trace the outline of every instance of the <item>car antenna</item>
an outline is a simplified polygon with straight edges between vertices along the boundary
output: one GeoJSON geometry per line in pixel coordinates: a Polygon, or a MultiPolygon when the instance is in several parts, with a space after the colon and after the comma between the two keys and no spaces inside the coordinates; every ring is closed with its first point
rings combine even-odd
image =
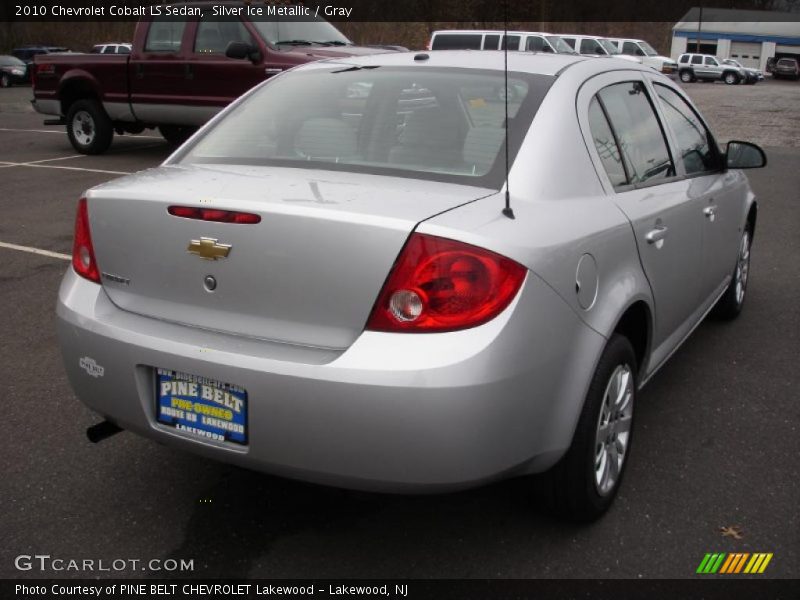
{"type": "Polygon", "coordinates": [[[505,111],[504,128],[505,179],[505,206],[502,211],[503,215],[510,219],[515,219],[514,213],[510,205],[509,175],[509,139],[508,135],[509,131],[508,124],[509,120],[508,113],[508,99],[509,95],[508,80],[508,0],[503,0],[504,20],[504,34],[503,38],[504,52],[504,107],[505,111]]]}

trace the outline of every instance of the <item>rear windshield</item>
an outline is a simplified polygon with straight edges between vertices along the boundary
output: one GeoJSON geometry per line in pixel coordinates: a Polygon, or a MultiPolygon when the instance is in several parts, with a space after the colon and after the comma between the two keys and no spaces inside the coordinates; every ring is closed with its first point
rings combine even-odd
{"type": "Polygon", "coordinates": [[[485,187],[501,187],[504,180],[505,114],[507,100],[509,123],[509,162],[511,162],[553,77],[510,72],[506,89],[502,71],[414,67],[347,67],[341,65],[287,73],[258,89],[176,159],[183,164],[212,163],[223,164],[270,165],[383,174],[463,183],[485,187]]]}

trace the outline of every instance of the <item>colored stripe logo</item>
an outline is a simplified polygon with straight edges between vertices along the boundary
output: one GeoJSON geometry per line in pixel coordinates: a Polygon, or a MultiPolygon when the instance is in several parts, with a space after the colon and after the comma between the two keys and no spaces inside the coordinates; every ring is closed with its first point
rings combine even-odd
{"type": "Polygon", "coordinates": [[[773,553],[706,553],[696,571],[699,574],[759,574],[764,573],[773,556],[773,553]]]}

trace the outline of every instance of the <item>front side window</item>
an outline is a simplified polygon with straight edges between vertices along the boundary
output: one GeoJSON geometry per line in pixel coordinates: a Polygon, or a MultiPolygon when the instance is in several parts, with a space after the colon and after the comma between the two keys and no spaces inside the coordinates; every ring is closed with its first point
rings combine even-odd
{"type": "Polygon", "coordinates": [[[606,54],[602,47],[596,40],[590,39],[582,39],[580,46],[580,54],[596,54],[601,55],[606,54]]]}
{"type": "Polygon", "coordinates": [[[717,171],[721,168],[721,159],[710,133],[694,111],[682,97],[670,88],[656,83],[655,88],[661,104],[666,121],[676,137],[681,158],[687,175],[717,171]]]}
{"type": "Polygon", "coordinates": [[[227,48],[228,44],[235,41],[240,42],[253,43],[252,37],[242,22],[237,20],[223,21],[208,21],[202,20],[198,25],[194,47],[194,53],[211,54],[224,54],[227,48]]]}
{"type": "Polygon", "coordinates": [[[705,65],[712,66],[719,66],[717,61],[712,57],[705,57],[705,65]]]}
{"type": "Polygon", "coordinates": [[[630,184],[634,184],[664,179],[675,175],[675,170],[664,135],[650,99],[643,83],[636,81],[611,85],[600,91],[597,96],[609,120],[618,141],[630,184]]]}
{"type": "Polygon", "coordinates": [[[641,52],[637,45],[633,42],[628,41],[624,43],[622,51],[624,54],[631,55],[636,55],[638,50],[640,54],[641,52]]]}
{"type": "Polygon", "coordinates": [[[155,19],[150,24],[144,49],[145,52],[153,52],[176,53],[180,51],[184,29],[186,25],[186,21],[179,21],[164,18],[166,19],[155,19]]]}
{"type": "Polygon", "coordinates": [[[554,78],[550,76],[509,73],[506,88],[503,72],[463,69],[390,67],[364,68],[338,66],[288,73],[257,90],[212,128],[178,160],[185,163],[286,166],[311,169],[328,169],[352,172],[386,174],[499,188],[504,181],[505,106],[508,102],[509,158],[514,158],[542,98],[554,78]]]}

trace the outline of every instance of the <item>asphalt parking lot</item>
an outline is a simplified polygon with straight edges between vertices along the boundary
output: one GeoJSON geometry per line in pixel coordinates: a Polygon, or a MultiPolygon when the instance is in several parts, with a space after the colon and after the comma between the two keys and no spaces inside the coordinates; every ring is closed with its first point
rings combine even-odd
{"type": "MultiPolygon", "coordinates": [[[[194,572],[175,575],[203,577],[325,578],[604,578],[691,578],[706,552],[771,552],[775,555],[763,577],[800,578],[800,371],[797,367],[800,350],[800,235],[800,117],[800,83],[770,82],[753,87],[697,84],[686,86],[715,125],[722,125],[721,139],[749,139],[766,145],[770,166],[749,175],[760,204],[747,306],[737,322],[705,322],[643,391],[637,410],[637,433],[625,483],[614,507],[599,523],[579,527],[555,521],[537,505],[531,481],[515,480],[452,495],[412,497],[357,493],[293,482],[216,463],[124,433],[95,446],[86,441],[85,428],[98,420],[72,395],[62,367],[55,336],[54,309],[58,286],[70,253],[75,204],[84,189],[119,175],[155,165],[169,154],[169,147],[156,135],[117,138],[109,154],[97,157],[75,155],[61,127],[47,127],[25,104],[30,88],[0,89],[0,371],[3,392],[2,443],[0,578],[82,576],[73,572],[17,571],[14,556],[39,553],[64,558],[194,558],[194,572]],[[756,96],[766,106],[787,108],[769,121],[783,127],[764,127],[761,112],[752,108],[756,96]],[[734,112],[743,129],[728,121],[734,112]]],[[[123,571],[123,577],[159,575],[148,571],[123,571]]]]}

